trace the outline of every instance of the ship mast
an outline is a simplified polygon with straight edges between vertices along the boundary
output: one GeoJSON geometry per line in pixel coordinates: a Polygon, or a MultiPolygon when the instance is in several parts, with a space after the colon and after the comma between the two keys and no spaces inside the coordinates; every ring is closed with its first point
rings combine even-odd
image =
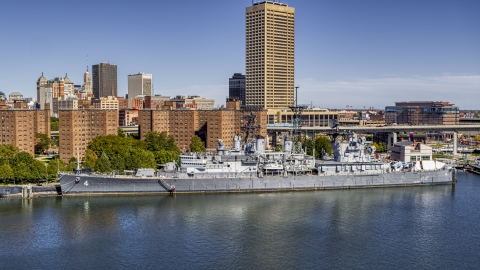
{"type": "MultiPolygon", "coordinates": [[[[293,114],[292,124],[292,128],[290,131],[290,137],[292,138],[300,136],[301,132],[301,115],[306,106],[302,105],[298,106],[298,90],[299,86],[296,86],[295,89],[294,106],[292,106],[288,107],[292,110],[293,114]]],[[[300,149],[296,149],[299,147],[295,144],[294,147],[297,151],[300,151],[300,149]]]]}
{"type": "Polygon", "coordinates": [[[261,125],[257,124],[256,116],[252,110],[249,115],[243,116],[241,117],[244,118],[244,123],[241,127],[245,134],[244,143],[246,145],[250,142],[256,138],[258,131],[261,127],[261,125]]]}

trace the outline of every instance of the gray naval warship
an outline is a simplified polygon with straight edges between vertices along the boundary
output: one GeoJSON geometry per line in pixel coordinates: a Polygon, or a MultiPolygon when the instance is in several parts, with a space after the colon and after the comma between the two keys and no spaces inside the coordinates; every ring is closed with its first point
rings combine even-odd
{"type": "Polygon", "coordinates": [[[161,170],[139,169],[132,175],[101,175],[81,173],[63,174],[60,179],[62,194],[127,193],[198,193],[312,190],[427,185],[455,183],[455,168],[439,161],[427,160],[410,163],[379,161],[374,145],[363,137],[351,132],[339,136],[338,131],[332,139],[333,156],[318,160],[306,154],[300,143],[295,143],[293,136],[285,136],[282,151],[265,150],[265,139],[255,134],[257,129],[255,117],[253,113],[245,119],[245,137],[234,136],[232,148],[226,148],[223,141],[219,139],[216,153],[187,153],[180,156],[178,166],[173,162],[166,164],[161,170]]]}

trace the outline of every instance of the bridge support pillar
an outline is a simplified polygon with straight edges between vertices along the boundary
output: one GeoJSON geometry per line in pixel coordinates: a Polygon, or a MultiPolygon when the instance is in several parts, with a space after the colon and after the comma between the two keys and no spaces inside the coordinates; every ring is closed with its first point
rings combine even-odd
{"type": "Polygon", "coordinates": [[[388,148],[392,147],[397,141],[397,134],[396,132],[392,132],[388,134],[388,148]]]}
{"type": "Polygon", "coordinates": [[[457,153],[458,147],[457,149],[458,136],[457,132],[453,132],[453,139],[452,137],[453,143],[453,155],[455,156],[457,153]]]}

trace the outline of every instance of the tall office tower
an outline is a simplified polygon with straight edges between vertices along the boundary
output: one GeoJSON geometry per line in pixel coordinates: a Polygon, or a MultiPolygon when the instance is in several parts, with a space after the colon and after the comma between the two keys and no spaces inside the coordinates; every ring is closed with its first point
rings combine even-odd
{"type": "Polygon", "coordinates": [[[234,74],[231,79],[230,77],[229,80],[229,98],[235,98],[240,100],[241,101],[241,105],[245,106],[245,76],[240,73],[234,73],[234,74]]]}
{"type": "Polygon", "coordinates": [[[100,63],[92,66],[92,79],[93,83],[92,85],[93,93],[96,99],[97,98],[111,96],[117,96],[117,66],[113,64],[107,63],[100,63]]]}
{"type": "MultiPolygon", "coordinates": [[[[137,73],[139,74],[132,74],[128,75],[128,94],[129,100],[139,95],[150,96],[152,95],[152,74],[146,74],[142,72],[137,73]]],[[[131,104],[129,104],[129,108],[131,108],[131,104]]]]}
{"type": "Polygon", "coordinates": [[[252,4],[252,6],[246,8],[246,106],[250,106],[261,107],[269,109],[274,108],[286,108],[293,105],[294,101],[294,8],[282,3],[270,1],[263,1],[252,4]]]}
{"type": "Polygon", "coordinates": [[[83,88],[86,94],[92,94],[92,79],[90,73],[88,71],[88,66],[87,64],[86,72],[84,74],[84,81],[83,88]]]}

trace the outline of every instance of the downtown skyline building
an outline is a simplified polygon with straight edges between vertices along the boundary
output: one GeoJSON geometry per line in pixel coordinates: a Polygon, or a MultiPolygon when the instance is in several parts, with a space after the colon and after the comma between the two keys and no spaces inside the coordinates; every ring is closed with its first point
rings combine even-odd
{"type": "Polygon", "coordinates": [[[132,105],[130,99],[139,96],[152,96],[152,74],[146,74],[142,72],[140,72],[136,74],[129,74],[128,77],[128,89],[129,107],[130,109],[132,105]]]}
{"type": "Polygon", "coordinates": [[[105,97],[112,96],[117,96],[117,65],[108,63],[101,63],[96,65],[92,65],[92,90],[95,98],[105,97]]]}
{"type": "Polygon", "coordinates": [[[246,93],[245,102],[247,107],[256,107],[270,109],[274,109],[287,108],[294,105],[294,18],[295,12],[294,8],[282,3],[270,1],[260,1],[246,8],[246,93]]]}
{"type": "Polygon", "coordinates": [[[86,71],[84,74],[84,84],[82,86],[83,90],[87,95],[92,94],[93,94],[92,83],[92,77],[88,70],[88,66],[87,64],[86,71]]]}
{"type": "Polygon", "coordinates": [[[234,75],[230,78],[229,79],[229,97],[230,99],[235,98],[239,99],[241,103],[242,106],[245,106],[245,79],[246,77],[240,73],[234,73],[234,75]]]}

